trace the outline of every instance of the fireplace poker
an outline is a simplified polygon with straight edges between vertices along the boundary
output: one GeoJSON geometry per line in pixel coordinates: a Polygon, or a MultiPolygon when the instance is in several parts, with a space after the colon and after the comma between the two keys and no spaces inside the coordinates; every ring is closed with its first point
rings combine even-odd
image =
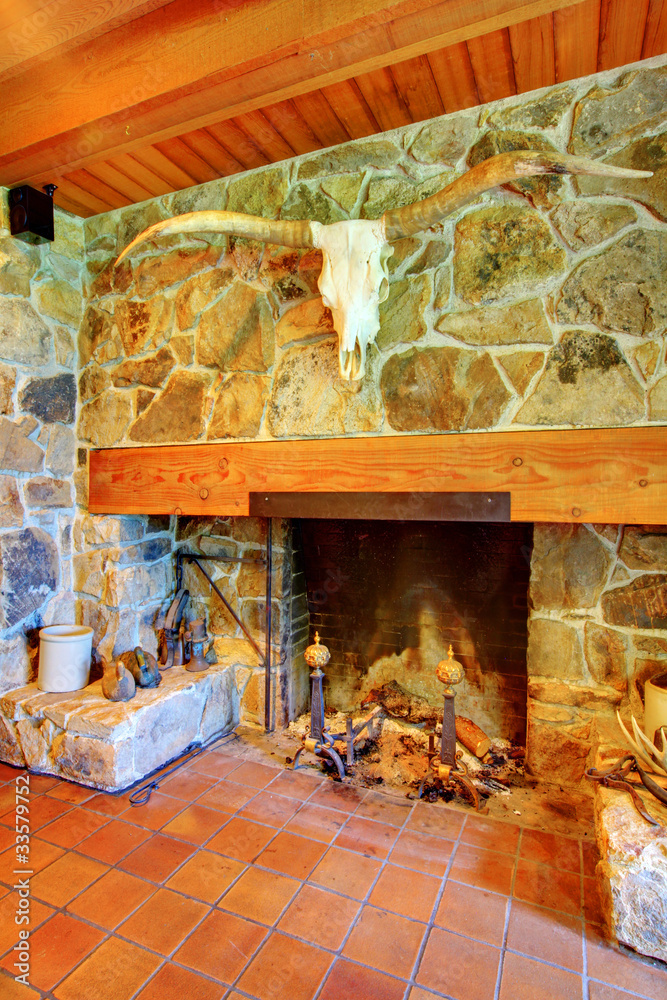
{"type": "MultiPolygon", "coordinates": [[[[165,770],[161,770],[156,777],[138,786],[129,797],[130,805],[136,807],[146,804],[149,800],[153,792],[159,788],[161,782],[172,774],[224,739],[229,742],[238,739],[235,729],[219,731],[202,744],[193,743],[186,747],[182,754],[165,770]]],[[[226,741],[223,746],[227,745],[226,741]]]]}

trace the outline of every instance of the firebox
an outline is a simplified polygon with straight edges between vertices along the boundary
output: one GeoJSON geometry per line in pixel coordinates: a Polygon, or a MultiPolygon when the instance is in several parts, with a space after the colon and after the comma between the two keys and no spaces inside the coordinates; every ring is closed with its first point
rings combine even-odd
{"type": "Polygon", "coordinates": [[[526,692],[527,600],[533,525],[521,524],[411,521],[337,520],[311,518],[294,521],[294,542],[302,551],[311,631],[317,628],[331,653],[325,681],[325,707],[336,711],[354,712],[385,683],[396,682],[410,695],[427,700],[435,708],[441,708],[442,692],[434,671],[451,643],[467,674],[457,694],[459,711],[473,720],[490,734],[526,743],[526,692]]]}

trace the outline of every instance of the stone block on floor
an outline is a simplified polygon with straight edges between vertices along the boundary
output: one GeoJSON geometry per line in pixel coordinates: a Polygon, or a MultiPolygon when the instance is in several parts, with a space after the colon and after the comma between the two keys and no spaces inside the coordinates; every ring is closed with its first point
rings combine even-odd
{"type": "Polygon", "coordinates": [[[126,788],[180,754],[191,743],[202,743],[218,732],[231,728],[238,720],[238,701],[233,668],[214,665],[200,673],[192,673],[179,666],[163,672],[161,684],[155,689],[139,689],[132,700],[124,703],[107,701],[102,694],[100,680],[79,691],[60,693],[41,692],[35,683],[7,692],[0,700],[0,761],[27,766],[34,771],[57,775],[94,787],[111,791],[126,788]]]}
{"type": "MultiPolygon", "coordinates": [[[[602,899],[604,914],[611,935],[619,942],[646,956],[667,961],[667,807],[642,789],[641,794],[646,811],[662,825],[654,827],[644,820],[635,809],[629,795],[622,791],[596,785],[595,808],[597,841],[601,859],[597,866],[597,874],[602,883],[602,899]]],[[[608,756],[601,751],[595,766],[606,769],[618,756],[617,751],[608,756]]]]}

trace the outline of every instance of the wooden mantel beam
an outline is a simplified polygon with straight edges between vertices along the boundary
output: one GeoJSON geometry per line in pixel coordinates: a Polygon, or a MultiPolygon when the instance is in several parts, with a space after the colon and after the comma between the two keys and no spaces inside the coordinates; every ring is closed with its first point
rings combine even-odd
{"type": "Polygon", "coordinates": [[[247,0],[176,0],[59,53],[58,48],[0,81],[0,105],[4,109],[0,129],[0,184],[11,185],[49,176],[55,183],[62,174],[119,153],[123,153],[410,58],[576,4],[582,0],[247,0]]]}
{"type": "Polygon", "coordinates": [[[102,514],[248,515],[251,492],[511,492],[511,520],[518,521],[667,524],[667,426],[637,428],[501,432],[316,440],[266,441],[110,449],[90,452],[89,511],[102,514]]]}

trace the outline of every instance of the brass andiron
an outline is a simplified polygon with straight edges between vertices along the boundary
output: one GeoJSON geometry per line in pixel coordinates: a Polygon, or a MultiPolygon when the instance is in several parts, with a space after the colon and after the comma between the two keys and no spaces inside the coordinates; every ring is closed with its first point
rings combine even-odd
{"type": "MultiPolygon", "coordinates": [[[[429,767],[434,773],[436,783],[455,790],[457,785],[466,798],[472,799],[475,809],[479,809],[479,796],[477,790],[467,775],[467,767],[460,759],[462,755],[456,748],[455,686],[464,678],[464,670],[462,664],[453,658],[453,649],[450,643],[447,660],[441,660],[436,669],[436,677],[445,687],[443,717],[439,758],[434,749],[434,734],[429,735],[429,767]]],[[[419,789],[420,799],[428,774],[422,782],[419,789]]]]}
{"type": "Polygon", "coordinates": [[[186,670],[193,672],[202,671],[208,669],[210,665],[205,658],[204,653],[204,646],[208,640],[205,618],[201,618],[190,622],[189,628],[185,635],[185,639],[190,642],[191,648],[191,655],[186,665],[186,670]]]}
{"type": "Polygon", "coordinates": [[[319,632],[315,633],[315,643],[305,650],[304,657],[309,666],[313,669],[310,675],[311,681],[311,719],[310,726],[302,737],[302,746],[298,749],[293,762],[293,769],[297,768],[300,755],[306,750],[321,758],[325,757],[332,761],[336,767],[341,780],[345,779],[345,769],[340,756],[334,748],[334,738],[325,726],[323,692],[323,682],[324,674],[321,668],[329,662],[330,656],[328,648],[320,643],[319,632]]]}

